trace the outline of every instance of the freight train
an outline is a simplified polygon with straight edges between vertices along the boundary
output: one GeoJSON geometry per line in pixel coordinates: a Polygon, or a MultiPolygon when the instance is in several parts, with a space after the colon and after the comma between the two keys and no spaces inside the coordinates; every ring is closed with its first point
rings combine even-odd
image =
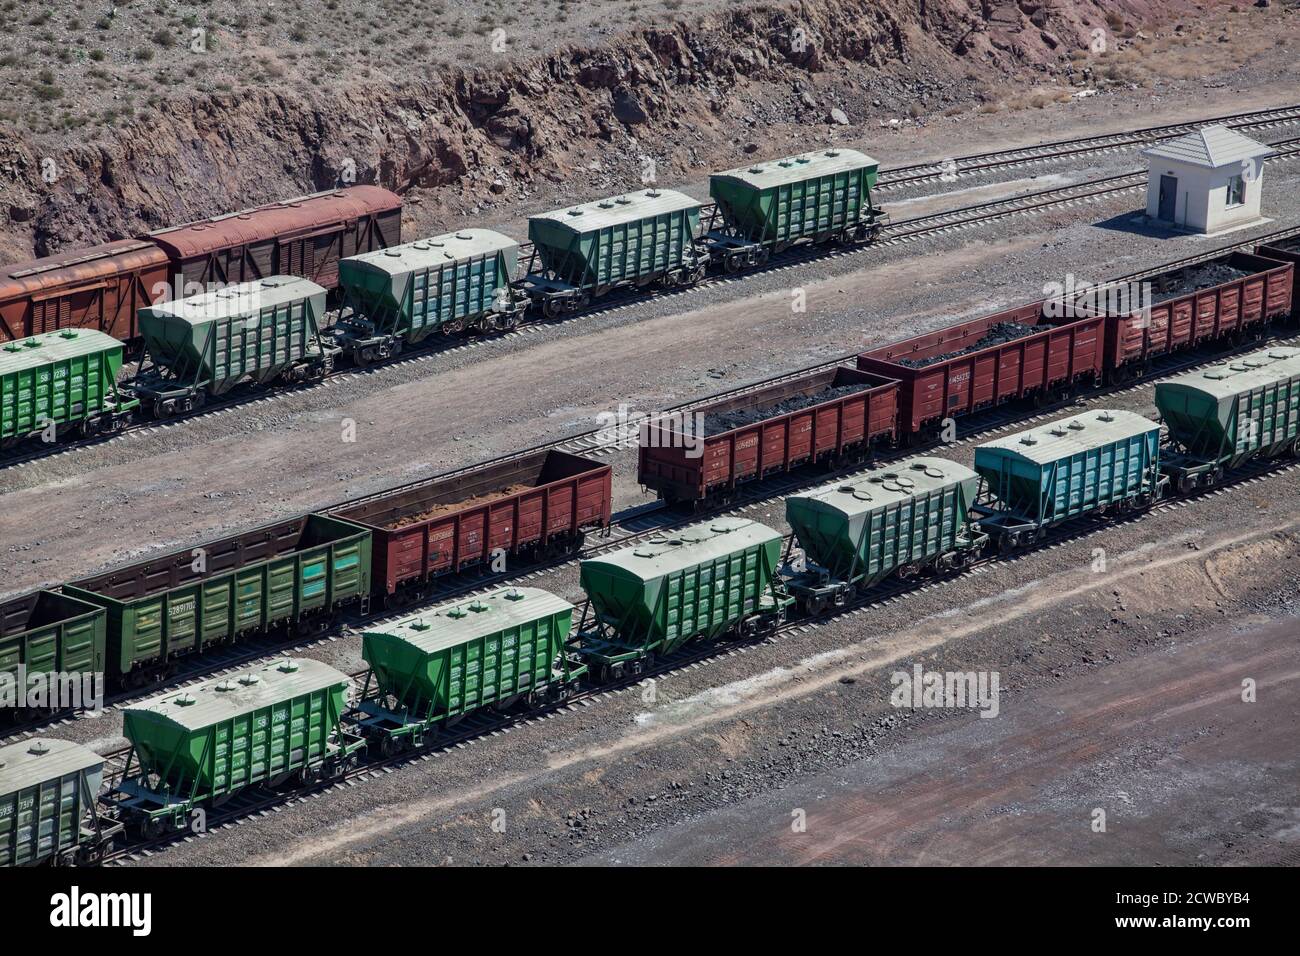
{"type": "MultiPolygon", "coordinates": [[[[104,760],[74,745],[31,742],[0,750],[0,863],[94,860],[125,827],[149,837],[185,827],[195,807],[212,807],[255,786],[305,785],[344,774],[371,747],[386,756],[427,744],[470,713],[560,702],[580,687],[639,675],[687,644],[767,634],[797,613],[814,617],[852,602],[886,580],[966,569],[985,554],[1033,548],[1064,523],[1141,512],[1166,497],[1209,486],[1249,462],[1300,454],[1300,348],[1276,346],[1157,383],[1154,401],[1162,423],[1126,410],[1092,410],[979,445],[970,464],[921,456],[856,474],[785,499],[791,538],[750,519],[719,517],[579,562],[583,609],[537,588],[507,587],[395,619],[362,632],[362,655],[369,668],[363,687],[351,700],[348,676],[316,661],[281,660],[124,707],[124,732],[133,749],[112,790],[93,802],[104,760]],[[40,815],[9,810],[35,805],[59,809],[57,829],[35,825],[40,815]]],[[[253,546],[262,563],[234,563],[182,595],[156,594],[141,607],[142,589],[126,586],[110,597],[104,584],[64,588],[66,604],[45,609],[83,624],[97,613],[113,629],[123,620],[166,622],[178,605],[195,641],[248,613],[251,630],[277,605],[292,621],[310,597],[319,610],[365,593],[370,540],[364,528],[320,516],[312,551],[267,558],[273,548],[253,546]]]]}
{"type": "MultiPolygon", "coordinates": [[[[309,515],[212,542],[197,566],[190,550],[155,558],[0,605],[0,661],[37,667],[104,672],[110,686],[138,686],[167,672],[180,658],[269,631],[314,628],[347,605],[396,607],[427,598],[442,577],[489,564],[497,554],[512,560],[551,557],[579,550],[587,533],[609,527],[611,508],[610,466],[552,450],[526,453],[340,505],[326,514],[309,515]],[[90,625],[96,607],[109,609],[108,622],[90,625]]],[[[1234,253],[1155,280],[1164,293],[1144,317],[1114,312],[1056,320],[1063,302],[1038,302],[863,353],[849,366],[786,376],[702,406],[702,447],[695,454],[681,415],[650,419],[643,428],[638,456],[638,481],[672,503],[711,508],[727,502],[746,483],[817,462],[840,469],[867,460],[881,448],[922,444],[955,418],[1011,401],[1037,402],[1096,385],[1175,350],[1262,335],[1271,320],[1292,314],[1296,263],[1234,253]],[[1225,280],[1202,289],[1204,272],[1225,280]]],[[[216,370],[209,383],[224,389],[245,367],[214,360],[217,331],[176,302],[148,308],[142,324],[184,362],[216,370]]],[[[320,309],[320,293],[301,295],[309,280],[293,279],[281,288],[274,339],[303,340],[320,309]]],[[[87,375],[82,365],[81,389],[106,395],[113,377],[87,375]]],[[[1182,488],[1216,478],[1192,464],[1176,479],[1182,488]]],[[[284,364],[293,355],[270,348],[266,354],[284,364]]],[[[70,353],[84,332],[57,344],[70,353]]]]}
{"type": "Polygon", "coordinates": [[[28,438],[90,437],[118,431],[140,413],[160,418],[190,412],[236,386],[295,383],[324,377],[345,357],[361,367],[390,359],[433,335],[510,330],[530,306],[551,320],[571,314],[617,289],[675,288],[700,281],[711,264],[730,273],[760,265],[772,254],[805,244],[868,242],[887,218],[871,201],[879,164],[854,150],[830,149],[718,173],[711,178],[712,209],[679,192],[653,188],[536,215],[528,223],[530,254],[521,270],[521,244],[490,229],[468,229],[400,245],[401,199],[377,186],[351,187],[161,231],[85,251],[12,266],[0,278],[0,447],[28,438]],[[136,344],[144,351],[145,369],[129,380],[120,378],[124,352],[136,344]],[[326,325],[326,296],[341,304],[334,323],[326,325]]]}
{"type": "MultiPolygon", "coordinates": [[[[520,257],[518,244],[490,230],[471,230],[342,259],[336,266],[345,308],[334,325],[327,325],[327,287],[301,277],[273,276],[139,309],[136,324],[145,343],[145,360],[130,379],[123,379],[124,344],[96,330],[65,329],[0,346],[0,448],[37,435],[48,442],[66,435],[95,436],[119,431],[138,415],[162,418],[193,411],[239,387],[319,380],[347,357],[360,366],[383,361],[441,331],[514,327],[530,296],[505,282],[520,257]]],[[[1300,300],[1296,292],[1300,239],[1167,270],[1145,280],[1150,300],[1128,305],[1083,292],[1060,295],[872,350],[856,360],[871,401],[863,442],[928,440],[951,418],[1014,399],[1051,400],[1073,390],[1134,377],[1170,353],[1210,344],[1258,338],[1271,321],[1290,317],[1300,300]]],[[[657,460],[663,471],[648,483],[668,497],[693,498],[712,493],[747,477],[746,462],[704,457],[719,474],[699,475],[669,453],[657,460]]],[[[603,225],[563,240],[570,261],[579,254],[602,288],[624,282],[622,266],[610,273],[610,241],[603,225]]],[[[671,243],[643,220],[646,268],[671,243]]],[[[776,385],[769,399],[810,403],[820,383],[810,380],[783,394],[776,385]]],[[[799,449],[766,449],[757,469],[766,470],[772,453],[800,460],[799,449]]],[[[822,390],[853,392],[845,372],[822,390]]],[[[716,408],[710,414],[743,418],[743,408],[716,408]]],[[[545,295],[569,295],[560,288],[553,277],[545,295]]],[[[841,435],[839,453],[859,444],[841,435]]],[[[616,247],[627,251],[630,233],[623,232],[616,247]]],[[[713,443],[732,440],[718,432],[713,443]]]]}

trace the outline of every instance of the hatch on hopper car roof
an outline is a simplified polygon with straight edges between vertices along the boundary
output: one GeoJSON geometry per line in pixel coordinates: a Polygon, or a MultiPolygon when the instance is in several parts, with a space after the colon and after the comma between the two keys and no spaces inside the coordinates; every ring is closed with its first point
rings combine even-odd
{"type": "Polygon", "coordinates": [[[155,315],[168,315],[190,323],[202,323],[212,319],[245,315],[308,298],[326,295],[326,290],[312,281],[294,276],[271,276],[201,293],[184,299],[155,304],[145,311],[155,315]]]}
{"type": "Polygon", "coordinates": [[[796,494],[789,497],[851,512],[859,509],[862,502],[870,503],[873,508],[925,495],[958,482],[971,480],[977,477],[969,468],[949,460],[930,457],[918,457],[886,470],[871,470],[857,473],[819,487],[803,494],[796,494]]]}
{"type": "Polygon", "coordinates": [[[301,695],[329,688],[348,681],[347,676],[323,663],[307,658],[297,659],[282,659],[234,678],[220,677],[183,691],[165,694],[124,708],[124,714],[147,714],[189,729],[202,729],[217,721],[229,719],[301,695]]]}
{"type": "Polygon", "coordinates": [[[1270,385],[1280,380],[1300,375],[1300,348],[1276,346],[1239,357],[1228,363],[1207,369],[1183,374],[1157,384],[1157,393],[1183,389],[1198,390],[1219,400],[1245,391],[1270,385]]]}
{"type": "Polygon", "coordinates": [[[396,637],[425,652],[430,653],[462,644],[477,637],[501,632],[546,616],[574,611],[572,604],[543,589],[511,586],[465,601],[440,606],[400,620],[390,625],[369,628],[363,634],[396,637]]]}
{"type": "Polygon", "coordinates": [[[123,344],[107,334],[91,329],[65,329],[4,343],[0,348],[0,374],[7,374],[56,362],[110,350],[120,350],[123,344]]]}
{"type": "Polygon", "coordinates": [[[1159,424],[1139,414],[1123,410],[1105,409],[1031,429],[979,445],[976,454],[982,449],[999,450],[1037,464],[1046,464],[1105,445],[1123,441],[1159,430],[1159,424]]]}
{"type": "Polygon", "coordinates": [[[666,189],[649,189],[644,191],[608,198],[532,216],[529,220],[547,220],[577,232],[588,232],[678,210],[700,208],[700,202],[682,193],[666,189]]]}
{"type": "Polygon", "coordinates": [[[55,738],[36,738],[0,748],[0,795],[8,794],[43,782],[57,780],[64,776],[102,765],[105,759],[82,745],[55,738]]]}
{"type": "Polygon", "coordinates": [[[460,261],[508,250],[517,250],[518,242],[494,230],[472,228],[431,237],[354,256],[343,260],[345,267],[361,267],[392,275],[440,267],[452,261],[460,261]]]}
{"type": "Polygon", "coordinates": [[[752,164],[713,174],[711,178],[727,178],[739,181],[760,189],[797,182],[812,178],[869,167],[879,166],[877,160],[865,154],[851,149],[836,148],[809,152],[766,162],[752,164]]]}

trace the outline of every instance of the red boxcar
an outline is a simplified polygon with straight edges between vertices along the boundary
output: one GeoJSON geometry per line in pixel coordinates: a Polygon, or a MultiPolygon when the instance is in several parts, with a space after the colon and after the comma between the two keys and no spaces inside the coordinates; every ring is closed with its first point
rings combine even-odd
{"type": "Polygon", "coordinates": [[[401,588],[405,597],[417,596],[419,585],[435,577],[490,563],[497,548],[508,556],[528,558],[575,551],[581,544],[586,530],[609,527],[612,505],[612,466],[553,450],[527,453],[514,458],[448,474],[343,506],[331,513],[373,529],[373,582],[391,596],[401,588]]]}
{"type": "Polygon", "coordinates": [[[1293,264],[1292,276],[1291,306],[1293,319],[1300,320],[1300,236],[1267,245],[1258,247],[1256,251],[1258,255],[1272,260],[1293,264]]]}
{"type": "Polygon", "coordinates": [[[69,327],[95,329],[127,342],[137,337],[136,310],[167,297],[169,270],[167,256],[149,241],[130,239],[0,267],[0,342],[21,338],[69,327]]]}
{"type": "Polygon", "coordinates": [[[165,251],[182,283],[206,288],[213,284],[249,281],[275,275],[294,275],[307,278],[330,290],[338,285],[338,259],[400,243],[401,198],[377,186],[355,186],[340,190],[328,191],[153,232],[148,237],[165,251]]]}
{"type": "Polygon", "coordinates": [[[860,369],[900,381],[900,430],[906,438],[937,430],[944,420],[1017,399],[1045,397],[1064,392],[1077,383],[1100,381],[1103,370],[1103,318],[1090,316],[1057,324],[1043,313],[1045,302],[1036,302],[926,334],[862,354],[857,361],[860,369]],[[998,333],[1003,325],[1021,326],[1019,338],[998,333]],[[981,346],[991,336],[998,341],[981,346]]]}
{"type": "Polygon", "coordinates": [[[819,460],[837,463],[865,459],[874,445],[893,442],[897,436],[898,382],[846,367],[790,376],[719,400],[684,414],[703,416],[703,429],[675,414],[656,417],[641,427],[639,456],[639,481],[668,501],[700,501],[725,498],[739,484],[819,460]],[[713,434],[709,433],[711,416],[739,413],[755,420],[713,434]],[[789,411],[781,408],[835,389],[842,392],[823,401],[789,411]]]}
{"type": "Polygon", "coordinates": [[[1143,279],[1149,285],[1152,300],[1187,285],[1196,285],[1198,276],[1209,276],[1232,269],[1248,274],[1228,281],[1169,297],[1145,309],[1130,311],[1104,307],[1104,303],[1093,303],[1090,311],[1106,317],[1106,367],[1109,378],[1120,379],[1144,369],[1154,358],[1210,341],[1225,340],[1260,329],[1274,319],[1288,317],[1292,308],[1295,264],[1244,253],[1233,253],[1217,259],[1143,279]]]}

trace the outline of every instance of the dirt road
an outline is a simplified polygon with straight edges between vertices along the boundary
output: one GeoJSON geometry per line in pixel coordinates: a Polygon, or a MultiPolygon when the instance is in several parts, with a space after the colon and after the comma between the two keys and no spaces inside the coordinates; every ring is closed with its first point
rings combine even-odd
{"type": "Polygon", "coordinates": [[[1300,619],[1213,632],[1186,646],[1166,650],[1021,697],[990,720],[975,715],[934,725],[890,753],[845,767],[583,860],[596,864],[709,865],[919,864],[930,865],[1166,865],[1252,863],[1295,865],[1300,857],[1300,663],[1295,654],[1300,619]],[[1254,681],[1257,701],[1243,703],[1243,681],[1254,681]]]}

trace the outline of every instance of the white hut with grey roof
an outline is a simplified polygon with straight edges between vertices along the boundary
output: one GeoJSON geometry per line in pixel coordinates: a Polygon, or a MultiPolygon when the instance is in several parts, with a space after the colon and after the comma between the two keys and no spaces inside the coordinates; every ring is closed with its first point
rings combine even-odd
{"type": "Polygon", "coordinates": [[[1221,125],[1211,125],[1143,150],[1142,155],[1150,162],[1146,216],[1159,222],[1197,233],[1214,234],[1260,222],[1264,161],[1276,153],[1271,149],[1221,125]]]}

